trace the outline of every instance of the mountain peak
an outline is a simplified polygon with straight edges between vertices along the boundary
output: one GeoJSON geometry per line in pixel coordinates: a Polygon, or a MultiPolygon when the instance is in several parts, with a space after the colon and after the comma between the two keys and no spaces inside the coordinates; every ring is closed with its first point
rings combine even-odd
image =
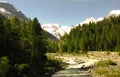
{"type": "Polygon", "coordinates": [[[97,21],[102,21],[104,18],[103,17],[100,17],[95,21],[99,22],[97,21]]]}
{"type": "Polygon", "coordinates": [[[115,16],[115,17],[120,15],[120,10],[113,10],[109,12],[106,17],[107,18],[112,17],[110,16],[115,16]]]}
{"type": "Polygon", "coordinates": [[[24,19],[27,20],[27,17],[19,10],[15,8],[17,7],[15,7],[11,4],[6,1],[0,1],[0,14],[1,14],[9,18],[16,16],[17,17],[20,19],[24,19]]]}
{"type": "Polygon", "coordinates": [[[55,23],[51,23],[47,24],[44,24],[43,23],[42,28],[52,34],[59,39],[61,36],[58,32],[58,30],[60,26],[59,24],[55,23]]]}
{"type": "Polygon", "coordinates": [[[6,1],[0,1],[0,3],[9,3],[6,1]]]}
{"type": "Polygon", "coordinates": [[[68,33],[68,35],[72,27],[70,26],[61,26],[57,23],[51,23],[49,24],[44,24],[43,23],[42,28],[52,34],[59,39],[61,39],[59,38],[65,34],[63,33],[68,33]]]}
{"type": "Polygon", "coordinates": [[[84,21],[80,23],[80,25],[87,24],[91,23],[89,22],[93,23],[97,21],[92,17],[87,18],[85,21],[84,21]]]}
{"type": "Polygon", "coordinates": [[[93,22],[97,21],[92,17],[89,18],[87,18],[86,21],[93,22]]]}
{"type": "MultiPolygon", "coordinates": [[[[6,1],[0,1],[0,15],[2,15],[8,18],[11,18],[15,16],[21,20],[24,20],[22,19],[27,20],[29,19],[18,9],[11,4],[6,1]]],[[[47,38],[52,39],[50,40],[57,41],[58,40],[54,35],[46,31],[46,34],[47,38]]],[[[60,24],[50,24],[52,25],[54,29],[58,29],[59,25],[60,24]],[[56,25],[57,25],[57,26],[56,27],[56,25]]],[[[59,36],[59,34],[55,33],[55,35],[59,36]]],[[[49,30],[50,27],[46,28],[49,30]]],[[[54,32],[55,31],[51,32],[54,33],[54,32]]]]}

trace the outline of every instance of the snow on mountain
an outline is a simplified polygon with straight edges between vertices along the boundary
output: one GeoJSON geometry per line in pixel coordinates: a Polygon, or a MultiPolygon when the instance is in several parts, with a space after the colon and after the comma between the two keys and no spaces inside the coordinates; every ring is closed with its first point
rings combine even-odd
{"type": "Polygon", "coordinates": [[[110,16],[115,16],[115,17],[120,15],[120,10],[113,10],[109,12],[106,17],[107,18],[112,17],[110,16]]]}
{"type": "MultiPolygon", "coordinates": [[[[68,26],[61,26],[60,24],[56,23],[52,23],[48,24],[44,24],[43,23],[42,28],[50,33],[59,39],[60,39],[60,37],[64,35],[66,33],[68,33],[69,35],[70,30],[74,27],[68,26]]],[[[12,4],[10,4],[6,1],[0,1],[0,14],[2,14],[8,17],[16,16],[21,19],[27,19],[27,18],[20,10],[15,8],[12,4]]],[[[95,23],[99,21],[101,21],[105,18],[109,18],[111,16],[119,16],[120,14],[120,10],[113,10],[109,12],[105,17],[101,17],[97,19],[95,19],[92,17],[88,18],[84,21],[80,23],[78,23],[82,26],[84,24],[89,24],[91,21],[91,23],[95,23]]],[[[76,27],[78,25],[77,23],[76,27]]]]}
{"type": "Polygon", "coordinates": [[[9,3],[6,1],[0,1],[0,3],[9,3]]]}
{"type": "MultiPolygon", "coordinates": [[[[12,14],[4,8],[2,7],[0,7],[0,13],[1,13],[12,14]]],[[[5,3],[3,4],[5,4],[9,3],[6,1],[0,1],[1,4],[5,3]]]]}
{"type": "Polygon", "coordinates": [[[96,21],[93,17],[89,17],[91,18],[88,18],[84,21],[80,23],[81,24],[79,25],[88,24],[91,22],[91,23],[95,23],[96,21]]]}
{"type": "Polygon", "coordinates": [[[96,21],[96,22],[101,21],[105,18],[101,17],[99,17],[96,21]]]}
{"type": "MultiPolygon", "coordinates": [[[[21,11],[11,4],[5,1],[0,1],[0,15],[2,15],[8,18],[11,18],[15,16],[22,20],[24,20],[22,19],[28,20],[28,19],[21,11]]],[[[53,41],[58,41],[58,39],[50,33],[46,31],[45,30],[46,34],[47,38],[48,38],[53,41]]],[[[54,26],[55,30],[57,28],[58,27],[54,26]],[[56,28],[55,28],[55,27],[56,27],[56,28]]]]}
{"type": "Polygon", "coordinates": [[[27,17],[19,10],[15,8],[17,7],[15,7],[11,4],[6,1],[0,1],[0,14],[1,14],[9,18],[13,17],[14,16],[18,17],[20,19],[26,19],[27,21],[27,17]]]}
{"type": "MultiPolygon", "coordinates": [[[[59,38],[65,34],[65,32],[69,34],[70,31],[73,27],[69,26],[61,26],[57,23],[51,23],[49,24],[44,24],[43,23],[42,28],[52,34],[59,39],[61,39],[59,38]]],[[[82,26],[84,24],[89,24],[91,22],[92,23],[96,23],[103,20],[104,18],[105,17],[100,17],[97,19],[96,19],[92,17],[88,18],[86,18],[86,20],[78,24],[74,26],[75,27],[79,25],[80,24],[82,26]]],[[[116,16],[120,15],[120,10],[114,10],[110,11],[107,15],[108,16],[104,16],[108,18],[111,16],[116,16]]]]}
{"type": "Polygon", "coordinates": [[[48,24],[44,24],[43,23],[42,28],[52,34],[59,39],[60,39],[60,37],[64,35],[65,31],[67,33],[69,33],[72,27],[70,26],[61,26],[57,23],[52,23],[48,24]]]}
{"type": "Polygon", "coordinates": [[[51,23],[49,24],[44,24],[43,23],[42,28],[55,36],[55,37],[60,38],[61,36],[59,32],[58,33],[59,25],[60,24],[55,23],[51,23]]]}
{"type": "Polygon", "coordinates": [[[4,8],[0,8],[0,13],[8,14],[11,15],[11,13],[10,12],[5,10],[4,8]]]}
{"type": "Polygon", "coordinates": [[[5,12],[7,11],[3,8],[0,8],[0,12],[5,12]]]}
{"type": "Polygon", "coordinates": [[[58,31],[61,35],[62,37],[65,33],[69,34],[70,30],[74,27],[68,26],[61,26],[58,31]]]}
{"type": "MultiPolygon", "coordinates": [[[[88,18],[84,21],[80,23],[81,27],[83,24],[89,24],[90,22],[93,23],[98,23],[96,22],[101,21],[105,18],[104,17],[100,17],[97,19],[93,19],[95,18],[92,17],[88,18]]],[[[116,16],[115,17],[120,15],[120,10],[113,10],[109,12],[105,17],[106,18],[108,18],[112,16],[116,16]]],[[[78,23],[77,25],[79,25],[78,23]]]]}

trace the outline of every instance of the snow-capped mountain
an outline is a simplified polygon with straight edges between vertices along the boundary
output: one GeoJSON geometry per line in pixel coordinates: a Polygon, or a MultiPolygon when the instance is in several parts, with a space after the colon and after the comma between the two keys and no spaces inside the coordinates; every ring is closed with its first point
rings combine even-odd
{"type": "Polygon", "coordinates": [[[42,28],[52,34],[59,39],[61,36],[59,32],[58,33],[59,26],[60,25],[56,23],[53,23],[49,24],[44,24],[43,23],[42,28]]]}
{"type": "Polygon", "coordinates": [[[61,26],[58,31],[61,35],[62,37],[65,33],[69,34],[70,30],[74,27],[70,26],[61,26]]]}
{"type": "Polygon", "coordinates": [[[101,17],[98,17],[100,18],[96,19],[92,17],[88,18],[86,18],[86,20],[82,22],[81,22],[75,26],[78,26],[80,23],[81,27],[83,24],[96,23],[99,21],[101,21],[105,18],[101,17]]]}
{"type": "Polygon", "coordinates": [[[73,27],[69,26],[61,26],[57,23],[44,24],[43,23],[42,28],[52,34],[59,39],[61,39],[59,38],[65,34],[65,32],[69,34],[70,30],[76,26],[78,26],[80,23],[81,27],[83,24],[89,24],[91,22],[92,23],[96,23],[103,20],[103,19],[107,17],[108,18],[111,16],[119,16],[120,14],[120,10],[114,10],[110,11],[105,17],[100,17],[96,19],[92,17],[88,18],[86,18],[86,20],[82,22],[81,22],[73,27]]]}
{"type": "Polygon", "coordinates": [[[81,24],[79,25],[88,24],[91,22],[91,23],[95,23],[96,21],[93,17],[89,17],[91,18],[88,18],[84,21],[80,23],[81,24]]]}
{"type": "MultiPolygon", "coordinates": [[[[65,34],[65,32],[69,34],[70,30],[74,27],[68,26],[62,26],[57,23],[51,23],[49,24],[44,24],[43,23],[42,28],[47,31],[47,35],[51,37],[50,38],[52,37],[52,39],[54,38],[56,40],[58,40],[54,37],[58,37],[56,38],[61,39],[59,38],[65,34]],[[50,34],[49,33],[53,34],[52,35],[52,36],[50,34]]],[[[26,19],[27,21],[27,17],[18,9],[17,9],[11,4],[5,1],[0,1],[0,14],[1,14],[9,18],[10,18],[14,16],[18,17],[20,19],[26,19]]],[[[112,16],[119,16],[120,14],[120,10],[114,10],[110,11],[105,17],[101,17],[97,19],[96,19],[92,17],[88,18],[84,21],[79,23],[82,27],[83,24],[89,24],[91,21],[91,23],[95,23],[99,21],[101,21],[105,18],[108,18],[112,16]]],[[[76,27],[78,25],[77,23],[76,27]]]]}
{"type": "MultiPolygon", "coordinates": [[[[8,18],[10,18],[14,16],[18,17],[19,19],[23,19],[28,20],[28,18],[18,9],[17,9],[11,4],[5,1],[0,1],[0,14],[8,18]]],[[[46,31],[47,38],[48,38],[54,41],[57,41],[58,39],[50,33],[46,31]]]]}
{"type": "Polygon", "coordinates": [[[49,24],[44,24],[43,23],[42,28],[52,34],[59,39],[61,39],[59,38],[65,34],[63,33],[69,33],[72,27],[70,26],[61,26],[57,23],[51,23],[49,24]]]}
{"type": "Polygon", "coordinates": [[[120,10],[114,10],[110,11],[107,15],[107,16],[104,17],[108,18],[112,16],[116,16],[115,17],[120,15],[120,10]]]}
{"type": "Polygon", "coordinates": [[[99,17],[96,21],[96,22],[101,21],[105,18],[101,17],[99,17]]]}
{"type": "Polygon", "coordinates": [[[0,1],[0,14],[1,14],[9,18],[13,17],[14,16],[18,17],[20,19],[27,19],[27,18],[21,11],[17,9],[11,4],[5,1],[0,1]]]}
{"type": "MultiPolygon", "coordinates": [[[[81,27],[83,24],[89,24],[90,22],[93,23],[98,23],[96,22],[101,21],[105,18],[104,17],[100,17],[97,19],[93,19],[95,18],[92,17],[88,18],[84,21],[80,23],[81,27]]],[[[106,18],[108,18],[112,16],[116,16],[115,17],[120,15],[120,10],[113,10],[109,12],[105,17],[106,18]]]]}

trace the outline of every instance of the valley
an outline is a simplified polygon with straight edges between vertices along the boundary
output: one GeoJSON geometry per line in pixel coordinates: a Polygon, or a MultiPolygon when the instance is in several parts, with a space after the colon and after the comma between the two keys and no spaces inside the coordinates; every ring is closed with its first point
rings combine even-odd
{"type": "MultiPolygon", "coordinates": [[[[109,65],[105,64],[104,68],[103,66],[102,69],[106,69],[107,67],[107,69],[116,68],[120,66],[120,62],[119,60],[120,58],[119,53],[115,52],[110,52],[112,53],[108,54],[105,52],[88,52],[88,54],[71,54],[65,53],[67,54],[55,53],[47,53],[48,56],[54,57],[54,59],[61,60],[66,63],[67,63],[67,64],[64,69],[61,70],[52,75],[52,77],[99,77],[100,75],[96,70],[101,67],[98,67],[98,63],[100,63],[102,61],[109,61],[109,60],[116,63],[118,65],[109,65]]],[[[117,73],[110,74],[112,75],[110,76],[114,76],[119,77],[118,75],[120,74],[120,71],[113,71],[117,73]]],[[[106,73],[103,73],[101,77],[107,77],[106,73]]],[[[110,71],[108,71],[108,73],[113,73],[110,71]]],[[[120,68],[116,69],[119,70],[120,70],[120,68]]],[[[102,72],[101,70],[100,72],[102,72]]]]}
{"type": "MultiPolygon", "coordinates": [[[[50,6],[46,8],[47,4],[44,7],[40,5],[36,6],[37,5],[39,1],[33,6],[31,3],[30,7],[25,4],[26,6],[22,7],[16,3],[15,4],[20,7],[25,9],[21,11],[15,7],[12,3],[9,3],[5,1],[0,1],[0,77],[120,77],[120,10],[118,9],[114,10],[113,7],[111,10],[103,11],[106,13],[101,17],[92,17],[91,15],[102,14],[102,11],[98,13],[94,12],[96,13],[93,14],[89,12],[85,12],[82,16],[81,14],[83,10],[77,14],[77,11],[76,13],[72,13],[74,9],[69,8],[71,10],[63,11],[56,15],[62,15],[60,18],[65,23],[70,24],[72,25],[66,25],[59,23],[59,18],[57,18],[57,16],[54,17],[55,13],[62,9],[57,10],[58,7],[52,7],[52,8],[47,10],[44,12],[42,8],[46,9],[52,6],[53,6],[54,2],[50,2],[50,6]],[[27,15],[28,13],[33,14],[33,15],[33,16],[29,18],[22,13],[22,11],[26,11],[25,8],[28,7],[27,9],[27,15]],[[53,22],[51,23],[44,23],[47,22],[49,18],[51,22],[55,17],[57,19],[53,22]],[[53,9],[53,8],[56,9],[53,13],[49,14],[53,9]],[[72,12],[70,13],[70,12],[65,14],[64,12],[70,11],[72,10],[72,12]],[[82,21],[80,21],[82,18],[86,17],[86,19],[82,21]],[[70,14],[72,14],[69,16],[74,18],[65,17],[70,14]],[[90,14],[90,17],[89,15],[85,16],[84,14],[90,14]],[[45,19],[40,17],[45,16],[45,19]],[[35,12],[39,12],[38,13],[34,14],[33,13],[35,12]],[[74,23],[77,22],[76,24],[72,24],[70,23],[74,23]],[[79,21],[74,21],[77,19],[79,21]],[[41,7],[38,8],[38,6],[41,6],[41,7]],[[32,17],[36,15],[36,17],[32,17]],[[48,16],[46,15],[50,15],[50,17],[48,16]],[[51,15],[54,14],[53,16],[51,15]],[[73,17],[75,16],[76,18],[73,17]]],[[[68,0],[66,0],[71,6],[71,4],[78,5],[75,3],[81,3],[77,2],[72,2],[68,0]]],[[[80,10],[77,6],[77,10],[78,12],[80,10]]],[[[80,0],[76,0],[74,1],[78,1],[80,0]]]]}

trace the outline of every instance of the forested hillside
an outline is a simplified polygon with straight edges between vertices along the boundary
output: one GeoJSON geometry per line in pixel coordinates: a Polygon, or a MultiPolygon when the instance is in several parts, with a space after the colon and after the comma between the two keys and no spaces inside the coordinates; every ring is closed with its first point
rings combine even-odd
{"type": "Polygon", "coordinates": [[[47,48],[47,39],[44,32],[39,23],[37,19],[37,18],[32,19],[34,20],[29,19],[28,21],[19,21],[19,19],[15,17],[14,17],[11,19],[5,18],[4,16],[0,15],[0,77],[38,77],[42,76],[44,72],[43,69],[45,64],[47,60],[46,54],[47,48]]]}
{"type": "Polygon", "coordinates": [[[96,23],[91,23],[82,25],[82,26],[80,25],[72,29],[70,33],[68,34],[70,35],[66,34],[61,38],[61,51],[68,52],[76,52],[83,51],[81,52],[92,51],[120,51],[120,16],[116,17],[104,18],[105,19],[96,23]]]}

